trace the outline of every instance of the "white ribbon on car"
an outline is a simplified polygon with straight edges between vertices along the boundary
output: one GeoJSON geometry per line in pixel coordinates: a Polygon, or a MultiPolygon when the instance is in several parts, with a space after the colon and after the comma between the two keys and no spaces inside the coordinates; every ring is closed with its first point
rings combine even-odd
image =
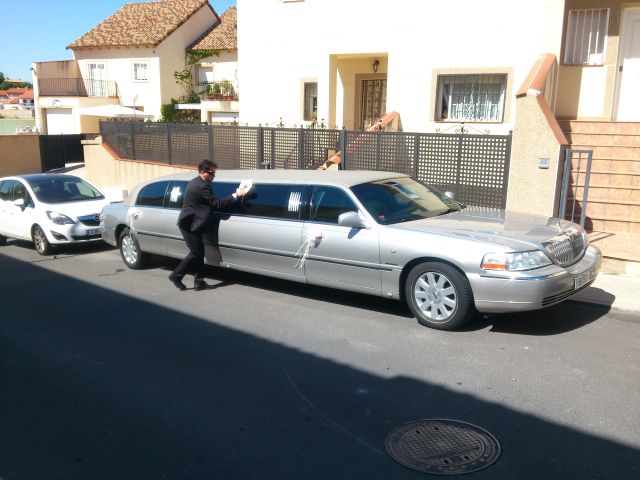
{"type": "Polygon", "coordinates": [[[299,257],[295,267],[302,269],[309,255],[310,248],[313,246],[315,248],[317,247],[324,236],[322,232],[317,230],[309,231],[306,238],[296,253],[296,257],[299,257]]]}
{"type": "Polygon", "coordinates": [[[141,217],[141,212],[139,209],[133,208],[134,209],[129,209],[127,213],[126,219],[130,230],[131,236],[135,236],[136,231],[134,225],[134,219],[137,219],[140,215],[141,217]]]}

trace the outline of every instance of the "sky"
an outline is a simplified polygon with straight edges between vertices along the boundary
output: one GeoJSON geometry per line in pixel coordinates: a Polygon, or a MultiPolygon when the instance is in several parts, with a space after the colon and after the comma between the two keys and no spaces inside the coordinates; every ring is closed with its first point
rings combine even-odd
{"type": "MultiPolygon", "coordinates": [[[[7,78],[18,78],[32,83],[31,63],[41,61],[66,60],[72,59],[72,52],[65,47],[105,19],[127,3],[140,3],[141,0],[32,0],[28,2],[2,1],[2,15],[0,15],[0,70],[7,78]]],[[[210,4],[219,16],[230,6],[236,6],[236,0],[208,0],[210,4]]]]}

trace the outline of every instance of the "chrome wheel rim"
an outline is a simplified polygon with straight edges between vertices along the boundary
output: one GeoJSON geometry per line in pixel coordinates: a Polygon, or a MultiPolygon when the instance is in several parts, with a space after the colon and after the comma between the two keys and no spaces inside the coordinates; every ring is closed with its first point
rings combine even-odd
{"type": "Polygon", "coordinates": [[[122,238],[121,247],[121,251],[124,258],[127,264],[133,264],[137,261],[138,255],[134,239],[129,235],[127,235],[122,238]]]}
{"type": "Polygon", "coordinates": [[[34,232],[34,241],[36,249],[40,254],[46,250],[46,241],[47,243],[46,237],[44,233],[41,228],[36,228],[34,232]]]}
{"type": "Polygon", "coordinates": [[[453,316],[457,308],[457,293],[455,288],[449,279],[444,275],[438,272],[429,271],[425,273],[418,278],[414,287],[414,300],[418,308],[426,318],[435,322],[445,322],[453,316]]]}

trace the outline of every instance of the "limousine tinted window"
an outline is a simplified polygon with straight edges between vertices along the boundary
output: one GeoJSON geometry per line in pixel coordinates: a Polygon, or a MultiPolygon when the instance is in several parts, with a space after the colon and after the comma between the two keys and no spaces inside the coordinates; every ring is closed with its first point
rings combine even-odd
{"type": "Polygon", "coordinates": [[[337,224],[339,215],[349,211],[358,211],[357,207],[348,195],[343,190],[333,187],[317,186],[314,191],[311,206],[311,211],[310,220],[312,221],[337,224]]]}
{"type": "Polygon", "coordinates": [[[461,208],[460,204],[436,190],[419,183],[409,178],[400,178],[371,182],[350,187],[352,191],[378,223],[383,225],[428,218],[461,208]]]}
{"type": "Polygon", "coordinates": [[[264,184],[260,184],[255,186],[254,190],[244,198],[242,212],[247,215],[274,218],[296,220],[300,219],[302,198],[304,187],[299,185],[264,184]]]}
{"type": "Polygon", "coordinates": [[[164,202],[165,193],[170,182],[168,181],[164,181],[162,182],[158,182],[152,183],[144,187],[140,192],[136,200],[136,206],[145,206],[162,207],[164,202]]]}
{"type": "Polygon", "coordinates": [[[168,196],[167,207],[171,209],[181,209],[183,205],[184,199],[184,193],[186,188],[187,182],[181,182],[173,181],[168,190],[168,196]]]}

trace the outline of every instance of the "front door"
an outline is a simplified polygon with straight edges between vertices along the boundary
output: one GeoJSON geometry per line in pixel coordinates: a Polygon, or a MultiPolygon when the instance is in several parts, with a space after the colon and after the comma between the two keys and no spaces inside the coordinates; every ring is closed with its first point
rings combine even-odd
{"type": "Polygon", "coordinates": [[[328,186],[316,186],[311,201],[309,219],[305,224],[302,237],[307,242],[305,268],[308,283],[358,291],[371,294],[379,294],[381,289],[381,276],[378,232],[376,228],[367,228],[357,229],[338,225],[338,217],[343,213],[350,211],[358,211],[356,204],[344,190],[328,186]]]}
{"type": "Polygon", "coordinates": [[[360,129],[367,129],[377,122],[381,118],[385,115],[386,110],[387,83],[386,79],[374,79],[372,80],[362,80],[362,88],[360,129]]]}
{"type": "Polygon", "coordinates": [[[620,48],[619,67],[619,91],[617,113],[617,121],[640,121],[640,8],[629,8],[623,10],[620,48]]]}

